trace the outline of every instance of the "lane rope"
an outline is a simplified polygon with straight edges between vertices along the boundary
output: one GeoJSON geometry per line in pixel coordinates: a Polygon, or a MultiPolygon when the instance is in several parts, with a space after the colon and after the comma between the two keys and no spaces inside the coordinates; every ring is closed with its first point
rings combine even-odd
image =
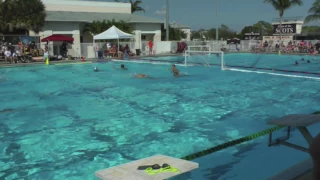
{"type": "MultiPolygon", "coordinates": [[[[276,126],[253,134],[240,138],[224,143],[221,144],[205,150],[191,154],[181,158],[182,159],[187,160],[191,160],[199,158],[213,153],[227,148],[233,146],[255,139],[262,136],[266,135],[284,128],[288,126],[276,126]]],[[[320,114],[320,111],[315,111],[317,112],[311,113],[314,114],[320,114]]]]}
{"type": "Polygon", "coordinates": [[[182,159],[187,160],[191,160],[208,155],[210,154],[235,145],[252,140],[265,135],[281,129],[285,127],[286,126],[277,126],[270,128],[253,134],[227,142],[205,150],[191,154],[181,158],[182,159]]]}

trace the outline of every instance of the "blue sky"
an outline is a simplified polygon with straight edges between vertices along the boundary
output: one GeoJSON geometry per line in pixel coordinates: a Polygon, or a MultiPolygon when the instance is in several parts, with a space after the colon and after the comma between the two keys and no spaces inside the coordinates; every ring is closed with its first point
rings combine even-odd
{"type": "MultiPolygon", "coordinates": [[[[219,0],[219,21],[236,31],[240,31],[244,26],[253,24],[260,20],[271,22],[273,18],[277,18],[278,14],[272,7],[270,4],[266,4],[261,0],[219,0]]],[[[212,28],[216,26],[216,0],[169,0],[170,23],[172,21],[180,22],[182,24],[190,26],[194,30],[202,28],[212,28]]],[[[165,19],[165,0],[142,0],[143,2],[142,6],[147,11],[144,15],[160,19],[165,19]]],[[[301,16],[305,17],[309,8],[315,0],[303,0],[304,4],[300,7],[295,7],[285,12],[284,17],[294,17],[301,16]]]]}

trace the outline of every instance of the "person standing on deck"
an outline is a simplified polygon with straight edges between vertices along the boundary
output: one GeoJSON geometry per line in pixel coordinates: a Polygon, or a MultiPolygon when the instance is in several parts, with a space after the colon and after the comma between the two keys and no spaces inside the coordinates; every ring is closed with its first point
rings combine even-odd
{"type": "Polygon", "coordinates": [[[151,39],[148,43],[149,51],[149,55],[152,55],[153,53],[152,54],[153,50],[153,43],[151,39]]]}

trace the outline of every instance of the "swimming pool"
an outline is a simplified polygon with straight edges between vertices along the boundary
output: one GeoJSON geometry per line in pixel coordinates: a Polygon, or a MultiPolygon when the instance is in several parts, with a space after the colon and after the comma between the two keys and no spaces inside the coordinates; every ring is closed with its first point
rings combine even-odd
{"type": "MultiPolygon", "coordinates": [[[[190,75],[182,78],[173,78],[165,65],[158,65],[127,63],[128,71],[117,71],[111,67],[120,65],[116,63],[93,63],[95,64],[26,67],[22,68],[0,68],[0,97],[2,101],[0,107],[0,136],[2,140],[0,144],[0,179],[17,179],[27,177],[31,179],[95,179],[94,172],[98,170],[156,154],[162,154],[177,157],[181,157],[216,145],[243,136],[268,128],[265,122],[268,119],[292,113],[311,113],[320,109],[319,100],[320,81],[274,76],[264,74],[244,73],[229,71],[222,71],[217,67],[179,67],[181,71],[190,75]],[[156,79],[132,79],[132,73],[145,73],[156,79]],[[98,66],[101,71],[96,73],[92,71],[94,66],[98,66]]],[[[196,160],[202,168],[174,179],[264,179],[307,157],[305,154],[281,147],[267,148],[267,137],[258,139],[196,160]],[[250,175],[243,167],[256,168],[250,175]]],[[[299,142],[303,140],[293,134],[293,140],[299,142]]]]}

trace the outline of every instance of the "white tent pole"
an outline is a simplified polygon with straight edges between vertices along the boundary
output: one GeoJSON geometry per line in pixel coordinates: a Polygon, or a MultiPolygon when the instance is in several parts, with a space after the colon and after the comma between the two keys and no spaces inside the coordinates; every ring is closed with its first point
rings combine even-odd
{"type": "Polygon", "coordinates": [[[93,45],[95,57],[96,59],[96,52],[95,39],[93,39],[93,45]]]}

